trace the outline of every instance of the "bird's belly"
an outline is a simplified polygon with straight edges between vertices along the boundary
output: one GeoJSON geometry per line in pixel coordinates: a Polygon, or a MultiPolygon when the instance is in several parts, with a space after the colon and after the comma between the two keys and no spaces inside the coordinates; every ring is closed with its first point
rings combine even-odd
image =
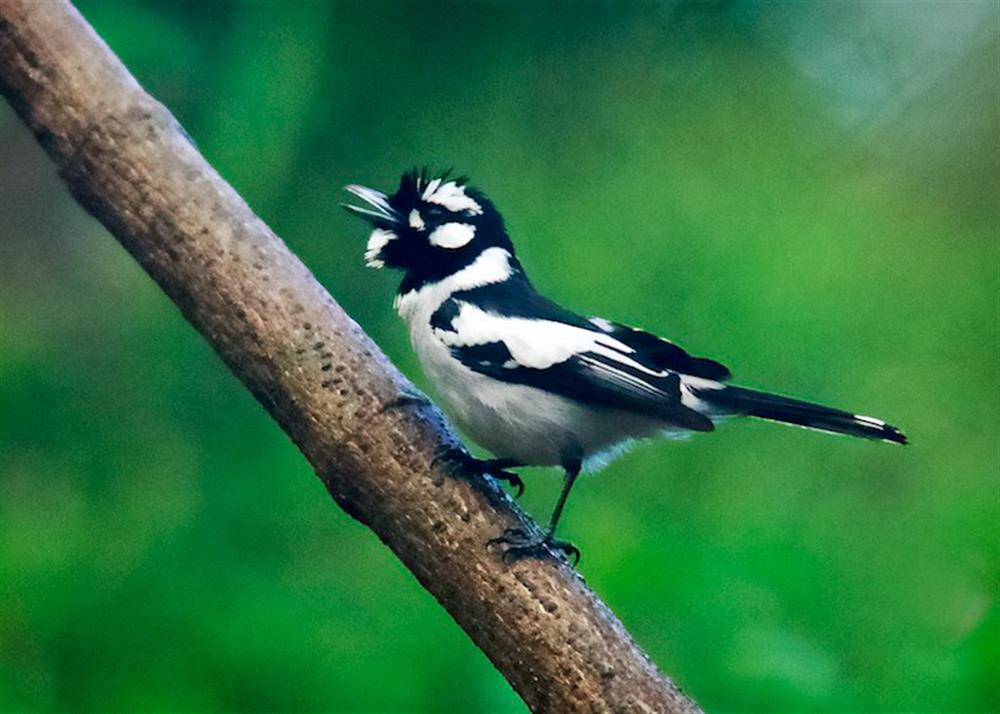
{"type": "Polygon", "coordinates": [[[585,459],[613,448],[623,441],[652,435],[664,428],[664,423],[637,414],[583,404],[533,387],[500,381],[470,370],[452,357],[443,345],[432,339],[426,340],[414,339],[414,345],[425,372],[434,386],[443,405],[457,424],[473,441],[499,458],[510,458],[527,465],[558,465],[568,456],[577,454],[585,459]]]}

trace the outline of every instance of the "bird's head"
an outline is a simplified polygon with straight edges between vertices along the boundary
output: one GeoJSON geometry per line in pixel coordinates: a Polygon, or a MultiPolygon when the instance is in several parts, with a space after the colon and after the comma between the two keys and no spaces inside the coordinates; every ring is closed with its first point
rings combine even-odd
{"type": "Polygon", "coordinates": [[[349,185],[344,188],[366,204],[362,206],[344,204],[344,208],[368,221],[374,228],[368,240],[365,256],[366,265],[376,268],[387,267],[405,271],[409,275],[425,280],[446,276],[470,264],[485,250],[492,247],[501,247],[513,254],[513,248],[504,228],[501,216],[482,192],[470,186],[465,178],[451,178],[446,174],[432,178],[427,171],[414,169],[403,174],[398,189],[389,196],[377,190],[357,185],[349,185]]]}

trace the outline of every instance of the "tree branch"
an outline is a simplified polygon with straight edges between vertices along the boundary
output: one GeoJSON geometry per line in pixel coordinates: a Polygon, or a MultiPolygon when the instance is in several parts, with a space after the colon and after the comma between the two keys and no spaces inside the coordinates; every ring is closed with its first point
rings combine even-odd
{"type": "Polygon", "coordinates": [[[434,452],[457,439],[434,406],[385,408],[412,387],[288,249],[202,157],[170,113],[144,91],[76,10],[65,0],[0,0],[0,90],[49,154],[75,198],[113,234],[169,296],[297,445],[339,505],[374,531],[451,614],[534,711],[585,712],[695,712],[699,710],[648,659],[609,610],[565,562],[526,559],[508,567],[483,545],[507,527],[521,525],[522,515],[495,484],[453,475],[444,464],[432,465],[434,452]]]}

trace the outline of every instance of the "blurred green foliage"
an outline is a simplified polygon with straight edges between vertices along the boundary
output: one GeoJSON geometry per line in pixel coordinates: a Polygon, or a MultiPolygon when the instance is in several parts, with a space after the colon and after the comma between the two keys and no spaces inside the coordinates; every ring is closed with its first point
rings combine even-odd
{"type": "MultiPolygon", "coordinates": [[[[349,181],[391,189],[402,170],[418,162],[468,173],[496,200],[536,284],[570,307],[639,324],[731,365],[739,381],[886,417],[906,428],[914,445],[904,449],[757,423],[740,423],[688,442],[647,444],[577,488],[561,532],[583,548],[582,571],[661,666],[710,711],[995,711],[1000,708],[1000,549],[998,185],[998,6],[994,1],[902,3],[249,3],[80,0],[80,9],[147,87],[173,110],[212,161],[409,375],[426,388],[390,303],[396,277],[362,268],[364,229],[337,206],[349,181]]],[[[0,119],[0,710],[13,711],[524,711],[514,694],[461,632],[370,532],[337,510],[290,443],[124,251],[70,200],[41,151],[4,104],[0,119]]],[[[530,470],[524,505],[544,518],[559,487],[555,471],[530,470]]]]}

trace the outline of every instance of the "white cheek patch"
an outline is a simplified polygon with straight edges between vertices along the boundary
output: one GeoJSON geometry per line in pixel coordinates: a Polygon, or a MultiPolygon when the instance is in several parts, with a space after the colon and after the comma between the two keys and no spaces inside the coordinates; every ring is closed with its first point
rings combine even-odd
{"type": "Polygon", "coordinates": [[[417,209],[413,209],[410,213],[408,219],[409,226],[415,230],[422,231],[426,228],[425,223],[421,215],[417,209]]]}
{"type": "Polygon", "coordinates": [[[469,224],[452,222],[441,225],[430,234],[429,239],[430,244],[436,246],[449,249],[457,249],[469,243],[475,237],[475,227],[469,224]]]}
{"type": "Polygon", "coordinates": [[[465,193],[465,188],[452,181],[440,185],[440,178],[429,183],[422,196],[423,200],[439,205],[454,213],[467,211],[472,215],[479,215],[483,213],[482,206],[465,193]]]}
{"type": "Polygon", "coordinates": [[[364,257],[367,266],[377,268],[384,267],[384,261],[379,257],[382,250],[390,241],[394,240],[398,237],[394,232],[381,229],[375,229],[371,234],[368,241],[364,257]]]}

